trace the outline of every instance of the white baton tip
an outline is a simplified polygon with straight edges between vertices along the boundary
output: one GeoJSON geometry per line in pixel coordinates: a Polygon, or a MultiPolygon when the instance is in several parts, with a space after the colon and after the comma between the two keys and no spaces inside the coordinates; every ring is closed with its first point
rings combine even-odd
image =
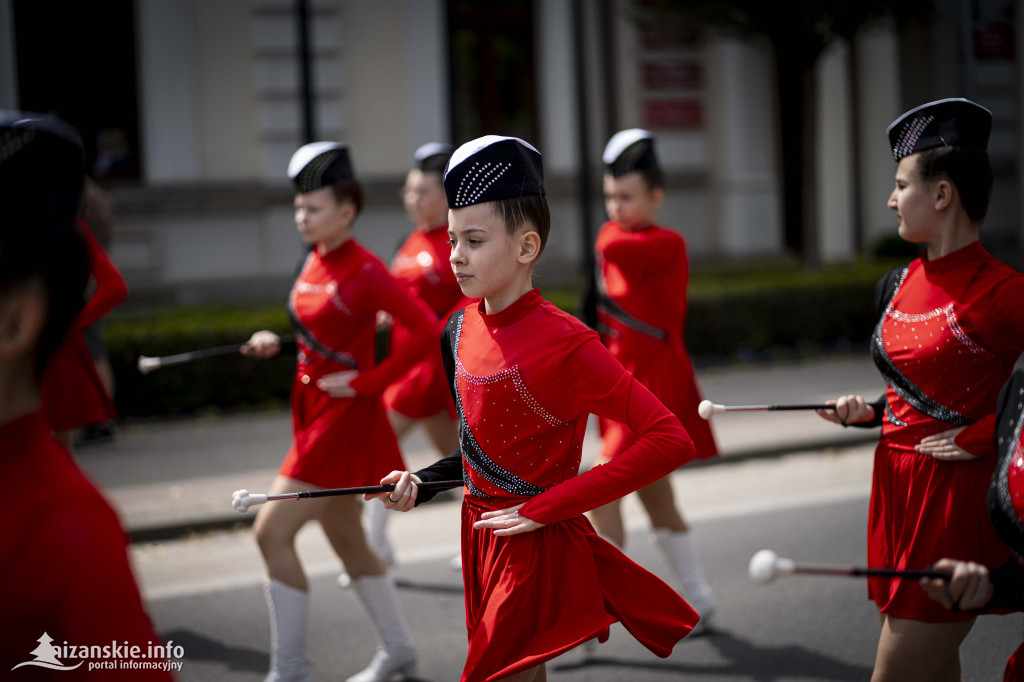
{"type": "Polygon", "coordinates": [[[709,400],[702,400],[698,406],[698,413],[701,418],[708,420],[715,414],[715,405],[709,400]]]}
{"type": "Polygon", "coordinates": [[[161,365],[160,358],[154,357],[140,356],[138,363],[138,370],[144,375],[156,368],[157,368],[161,365]]]}
{"type": "Polygon", "coordinates": [[[748,571],[750,579],[754,582],[760,584],[767,584],[776,578],[778,573],[776,563],[778,556],[771,550],[767,549],[763,549],[754,554],[749,562],[748,571]]]}
{"type": "Polygon", "coordinates": [[[232,505],[239,513],[246,513],[252,503],[251,497],[248,491],[244,489],[234,491],[232,499],[232,505]]]}

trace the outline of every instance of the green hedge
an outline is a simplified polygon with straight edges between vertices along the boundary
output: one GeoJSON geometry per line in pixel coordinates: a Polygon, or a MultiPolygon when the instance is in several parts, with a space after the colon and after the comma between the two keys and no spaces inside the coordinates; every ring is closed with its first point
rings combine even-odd
{"type": "MultiPolygon", "coordinates": [[[[881,264],[835,267],[809,273],[792,264],[744,264],[697,267],[691,279],[686,342],[698,366],[740,361],[762,361],[827,352],[865,349],[875,321],[873,286],[892,264],[881,264]]],[[[294,364],[292,356],[262,361],[232,355],[159,369],[143,376],[136,370],[139,355],[160,356],[243,341],[255,330],[266,329],[288,334],[289,326],[283,302],[261,307],[192,306],[117,313],[106,323],[107,346],[117,381],[116,405],[122,417],[188,414],[211,410],[247,409],[287,404],[294,364]]],[[[545,296],[564,310],[576,311],[579,291],[545,291],[545,296]]]]}
{"type": "Polygon", "coordinates": [[[720,268],[692,277],[686,333],[686,346],[699,366],[739,360],[768,360],[827,352],[865,350],[876,321],[874,285],[895,263],[877,264],[827,268],[819,271],[808,271],[797,268],[742,270],[720,268]]]}
{"type": "Polygon", "coordinates": [[[107,348],[116,379],[116,406],[121,416],[145,416],[190,414],[213,409],[228,409],[286,405],[288,400],[294,367],[294,357],[283,357],[262,361],[235,355],[230,355],[160,368],[144,376],[137,369],[139,355],[164,356],[198,349],[243,342],[256,330],[267,329],[280,333],[288,333],[290,326],[283,304],[271,308],[251,309],[210,306],[164,309],[117,316],[105,325],[107,348]]]}

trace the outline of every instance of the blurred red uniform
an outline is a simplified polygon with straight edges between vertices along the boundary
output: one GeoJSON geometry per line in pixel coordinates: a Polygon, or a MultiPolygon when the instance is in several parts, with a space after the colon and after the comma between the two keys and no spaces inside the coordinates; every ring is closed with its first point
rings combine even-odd
{"type": "Polygon", "coordinates": [[[68,331],[61,345],[49,362],[44,372],[42,383],[44,410],[52,431],[62,431],[94,424],[101,424],[116,417],[114,406],[96,371],[94,363],[82,334],[82,330],[98,321],[126,298],[128,290],[122,277],[84,223],[80,220],[78,224],[86,239],[91,274],[96,286],[95,291],[68,331]]]}
{"type": "Polygon", "coordinates": [[[139,647],[143,653],[160,642],[147,617],[128,562],[126,538],[114,511],[52,436],[44,414],[40,410],[0,426],[3,455],[0,459],[0,479],[17,484],[8,486],[4,498],[8,504],[0,524],[0,598],[4,611],[0,633],[0,667],[8,679],[98,680],[119,679],[172,680],[171,673],[147,670],[89,670],[89,659],[71,671],[78,659],[62,658],[60,671],[27,664],[11,674],[12,667],[35,658],[31,653],[45,632],[57,647],[110,646],[112,642],[139,647]]]}
{"type": "MultiPolygon", "coordinates": [[[[410,288],[414,294],[427,304],[440,320],[445,320],[453,312],[466,306],[471,301],[463,295],[449,263],[450,245],[446,225],[425,230],[414,230],[405,241],[392,262],[391,273],[410,288]]],[[[454,420],[455,409],[446,381],[440,355],[432,352],[387,389],[384,395],[385,406],[411,419],[427,418],[444,411],[454,420]]],[[[400,326],[396,325],[392,334],[393,342],[401,342],[408,333],[400,326]]]]}
{"type": "Polygon", "coordinates": [[[405,469],[395,436],[388,421],[381,396],[388,384],[434,348],[440,324],[430,310],[389,274],[383,262],[352,238],[321,257],[316,250],[311,251],[291,292],[289,310],[297,333],[298,361],[292,396],[294,441],[279,471],[280,475],[327,488],[374,484],[393,470],[405,469]],[[394,348],[391,355],[374,367],[376,313],[384,309],[409,331],[406,341],[394,348]],[[358,368],[360,374],[349,384],[358,394],[350,398],[336,398],[317,387],[317,380],[325,375],[358,368]]]}
{"type": "MultiPolygon", "coordinates": [[[[718,451],[709,422],[699,417],[697,407],[702,399],[691,361],[683,343],[687,308],[688,260],[685,239],[674,231],[655,226],[631,232],[612,220],[602,226],[595,244],[601,283],[598,304],[598,329],[604,342],[614,357],[676,415],[693,440],[698,458],[707,458],[717,455],[718,451]]],[[[626,425],[602,419],[603,441],[601,459],[610,459],[630,446],[636,437],[626,425]]]]}

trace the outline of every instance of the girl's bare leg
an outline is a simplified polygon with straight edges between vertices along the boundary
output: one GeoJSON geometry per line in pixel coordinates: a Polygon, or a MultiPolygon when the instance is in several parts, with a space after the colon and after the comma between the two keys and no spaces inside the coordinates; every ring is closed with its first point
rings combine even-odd
{"type": "Polygon", "coordinates": [[[973,626],[974,621],[947,623],[928,623],[912,619],[894,618],[883,615],[881,634],[879,640],[872,682],[958,682],[961,678],[959,647],[973,626]]]}

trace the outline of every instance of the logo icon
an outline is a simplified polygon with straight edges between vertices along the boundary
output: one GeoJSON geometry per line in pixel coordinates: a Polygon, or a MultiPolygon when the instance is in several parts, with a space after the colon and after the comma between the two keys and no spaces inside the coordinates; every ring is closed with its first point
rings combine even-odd
{"type": "Polygon", "coordinates": [[[35,660],[21,663],[15,666],[12,670],[25,666],[35,666],[55,670],[68,671],[73,670],[82,665],[82,661],[72,667],[65,666],[58,660],[59,650],[50,644],[53,640],[45,631],[42,636],[38,639],[39,646],[29,653],[35,656],[35,660]]]}

